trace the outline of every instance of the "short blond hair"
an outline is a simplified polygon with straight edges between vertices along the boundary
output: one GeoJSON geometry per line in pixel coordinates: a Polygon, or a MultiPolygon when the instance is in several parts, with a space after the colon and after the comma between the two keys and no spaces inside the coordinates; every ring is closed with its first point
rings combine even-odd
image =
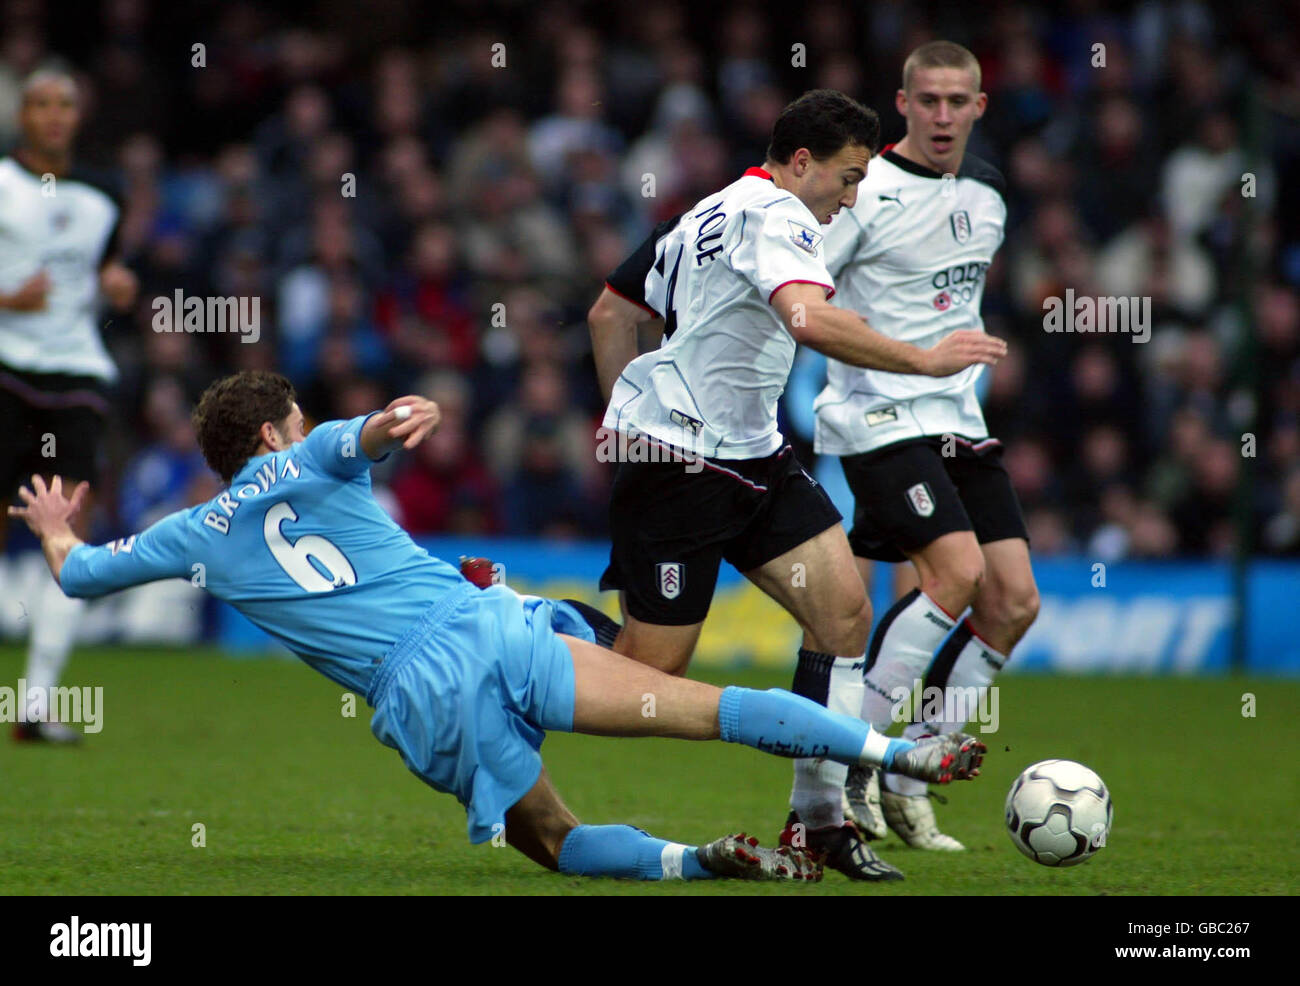
{"type": "Polygon", "coordinates": [[[980,90],[982,78],[981,69],[978,61],[971,51],[961,45],[947,41],[933,41],[916,48],[906,59],[903,69],[903,90],[909,91],[913,72],[917,69],[952,68],[969,71],[973,74],[976,92],[980,90]]]}

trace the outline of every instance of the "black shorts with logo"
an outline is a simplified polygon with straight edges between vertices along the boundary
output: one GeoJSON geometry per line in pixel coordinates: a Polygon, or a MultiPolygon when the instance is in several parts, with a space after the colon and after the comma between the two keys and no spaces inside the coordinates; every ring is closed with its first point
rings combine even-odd
{"type": "Polygon", "coordinates": [[[956,437],[948,443],[954,455],[943,455],[946,438],[933,436],[900,442],[866,453],[841,458],[844,474],[855,499],[854,524],[848,537],[855,556],[898,563],[943,535],[958,531],[973,531],[980,544],[1011,538],[1029,539],[1021,508],[1002,461],[1002,446],[992,438],[974,444],[956,437]]]}
{"type": "Polygon", "coordinates": [[[34,373],[15,369],[0,364],[0,481],[6,501],[22,485],[30,485],[32,474],[59,475],[66,480],[96,480],[104,421],[109,407],[103,382],[95,378],[63,374],[34,373]]]}
{"type": "Polygon", "coordinates": [[[638,621],[664,626],[691,625],[706,618],[723,558],[743,573],[757,568],[839,523],[842,518],[823,489],[801,466],[789,445],[766,458],[742,460],[699,459],[692,462],[620,462],[614,477],[610,509],[612,540],[610,564],[601,578],[600,588],[624,590],[627,612],[638,621]]]}

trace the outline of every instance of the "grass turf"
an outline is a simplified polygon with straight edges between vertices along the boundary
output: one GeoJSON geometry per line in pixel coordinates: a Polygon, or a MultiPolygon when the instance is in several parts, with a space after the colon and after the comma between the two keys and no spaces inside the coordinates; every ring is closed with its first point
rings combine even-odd
{"type": "MultiPolygon", "coordinates": [[[[1300,891],[1300,849],[1293,835],[1300,795],[1293,755],[1300,743],[1300,681],[1238,678],[1080,678],[1007,676],[1000,695],[1001,730],[990,735],[984,777],[945,789],[951,804],[937,807],[944,830],[966,843],[969,852],[951,856],[909,850],[892,836],[877,848],[908,875],[904,883],[863,886],[832,872],[816,887],[725,882],[656,884],[571,878],[543,871],[509,848],[468,845],[460,805],[426,787],[369,735],[367,706],[358,698],[355,719],[342,716],[343,690],[293,661],[228,659],[211,650],[91,649],[77,653],[64,684],[103,686],[103,730],[74,750],[0,741],[0,894],[662,894],[797,893],[818,895],[1187,894],[1294,894],[1300,891]],[[1037,866],[1015,851],[1002,826],[1002,804],[1011,781],[1025,765],[1050,757],[1076,758],[1097,770],[1113,791],[1116,822],[1107,848],[1084,866],[1060,870],[1037,866]],[[1256,716],[1242,717],[1245,692],[1256,695],[1256,716]],[[206,847],[193,847],[195,823],[205,826],[206,847]]],[[[584,822],[627,822],[676,841],[700,842],[743,828],[771,844],[784,819],[790,763],[740,747],[667,740],[621,740],[554,734],[542,750],[559,790],[584,822]]],[[[701,678],[765,688],[789,683],[771,672],[738,671],[701,678]]],[[[21,652],[0,647],[0,685],[14,686],[22,669],[21,652]]]]}

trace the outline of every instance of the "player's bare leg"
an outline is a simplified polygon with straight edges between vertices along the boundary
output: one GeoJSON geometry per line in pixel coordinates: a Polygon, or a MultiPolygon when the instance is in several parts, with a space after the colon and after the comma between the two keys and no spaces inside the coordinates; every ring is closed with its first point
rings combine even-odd
{"type": "Polygon", "coordinates": [[[670,675],[685,675],[704,622],[681,626],[666,626],[646,623],[636,619],[627,613],[624,605],[624,620],[623,627],[612,648],[620,654],[632,656],[637,660],[670,675]]]}
{"type": "MultiPolygon", "coordinates": [[[[30,630],[24,678],[30,693],[46,695],[58,685],[71,653],[86,604],[85,600],[68,598],[49,574],[44,572],[35,585],[27,608],[30,630]]],[[[14,737],[21,741],[40,741],[69,744],[82,742],[82,733],[50,718],[54,711],[46,705],[39,708],[17,710],[19,721],[15,724],[14,737]]],[[[94,503],[93,493],[87,490],[81,509],[72,519],[74,534],[88,542],[94,503]]],[[[75,489],[78,484],[76,480],[66,480],[66,489],[75,489]]],[[[53,476],[43,476],[47,485],[52,484],[53,476]]]]}
{"type": "MultiPolygon", "coordinates": [[[[832,712],[810,699],[775,689],[764,692],[733,687],[724,689],[667,674],[577,638],[562,635],[574,659],[575,699],[572,727],[575,732],[617,736],[664,736],[696,740],[719,738],[796,759],[816,752],[843,764],[877,764],[942,783],[977,775],[985,747],[972,737],[956,734],[915,743],[883,737],[857,718],[832,712]]],[[[772,878],[810,878],[797,846],[784,845],[785,852],[760,850],[753,840],[730,836],[701,850],[708,867],[737,867],[726,875],[772,878]]],[[[583,845],[588,838],[580,829],[566,839],[565,851],[578,859],[625,858],[628,853],[650,852],[652,858],[639,856],[638,866],[655,867],[652,848],[620,827],[620,831],[592,835],[597,847],[583,845]]],[[[567,872],[592,872],[585,863],[560,858],[560,868],[567,872]]],[[[677,848],[667,860],[672,870],[682,858],[677,848]]],[[[858,840],[851,848],[858,854],[867,847],[858,840]]],[[[827,850],[810,842],[806,847],[823,853],[827,850]]]]}
{"type": "Polygon", "coordinates": [[[972,606],[969,622],[974,633],[989,646],[1004,655],[1008,654],[1023,637],[1036,618],[1039,607],[1039,596],[1032,570],[1028,543],[1019,538],[1010,538],[982,545],[985,575],[972,606]]]}
{"type": "Polygon", "coordinates": [[[577,818],[562,800],[550,778],[548,771],[543,767],[541,774],[531,790],[505,814],[506,828],[504,834],[507,843],[538,864],[552,870],[558,870],[561,848],[567,835],[580,824],[577,818]]]}
{"type": "MultiPolygon", "coordinates": [[[[958,626],[942,645],[925,677],[925,685],[955,695],[975,696],[974,708],[983,708],[988,688],[1005,663],[1012,648],[1026,632],[1037,612],[1038,596],[1029,559],[1028,546],[1024,539],[1012,538],[980,545],[982,575],[971,603],[972,615],[958,626]]],[[[889,826],[910,844],[924,849],[959,850],[960,843],[939,831],[934,811],[923,787],[909,779],[892,776],[885,778],[881,804],[889,826]]],[[[966,715],[910,725],[903,735],[914,739],[928,732],[945,732],[966,727],[966,715]]],[[[972,703],[965,703],[968,715],[972,703]]]]}
{"type": "MultiPolygon", "coordinates": [[[[745,575],[796,618],[804,632],[792,690],[844,715],[858,716],[862,705],[864,654],[870,619],[870,605],[842,526],[837,524],[799,546],[745,575]]],[[[782,842],[805,844],[825,854],[827,864],[855,880],[901,880],[902,873],[875,855],[844,811],[844,791],[850,767],[824,758],[800,758],[795,764],[790,807],[782,842]]]]}
{"type": "Polygon", "coordinates": [[[575,686],[574,732],[611,736],[664,736],[685,739],[706,740],[719,738],[718,705],[721,690],[712,685],[662,672],[642,661],[621,655],[576,638],[561,635],[573,655],[575,686]]]}
{"type": "MultiPolygon", "coordinates": [[[[574,731],[605,735],[628,736],[666,736],[689,739],[726,739],[787,756],[812,748],[823,748],[846,763],[887,757],[901,768],[947,778],[975,776],[983,749],[968,737],[947,737],[937,746],[903,744],[896,747],[882,737],[873,737],[859,720],[833,715],[808,700],[781,691],[757,692],[740,689],[723,690],[703,683],[664,674],[644,664],[571,637],[564,637],[574,659],[575,685],[574,731]]],[[[720,875],[775,879],[816,879],[820,869],[796,847],[786,846],[767,851],[741,833],[700,848],[701,864],[720,875]]],[[[636,839],[625,831],[586,835],[576,836],[575,847],[591,839],[626,840],[629,848],[636,839]]],[[[680,866],[681,846],[666,847],[671,872],[680,866]]],[[[595,851],[582,846],[571,851],[590,855],[595,851]]]]}
{"type": "Polygon", "coordinates": [[[559,633],[572,655],[576,691],[571,731],[601,736],[659,736],[697,740],[718,739],[741,743],[774,755],[797,758],[813,751],[844,764],[886,765],[917,777],[940,783],[976,777],[985,747],[970,737],[957,734],[921,743],[887,739],[856,718],[831,711],[808,699],[779,689],[760,691],[736,687],[721,689],[705,683],[671,676],[589,642],[559,633]]]}
{"type": "MultiPolygon", "coordinates": [[[[983,557],[973,531],[956,531],[941,536],[908,557],[913,564],[896,566],[896,588],[913,583],[882,617],[873,634],[869,652],[862,711],[863,718],[883,730],[892,719],[896,702],[923,681],[941,644],[978,591],[983,575],[983,557]],[[897,574],[897,568],[915,572],[912,580],[897,574]]],[[[924,785],[896,777],[882,777],[879,771],[850,771],[845,798],[858,825],[869,838],[882,838],[891,826],[912,846],[960,851],[962,844],[938,831],[924,785]]],[[[933,726],[913,724],[903,734],[910,739],[933,731],[933,726]]],[[[865,559],[858,559],[860,572],[871,563],[865,559]]]]}

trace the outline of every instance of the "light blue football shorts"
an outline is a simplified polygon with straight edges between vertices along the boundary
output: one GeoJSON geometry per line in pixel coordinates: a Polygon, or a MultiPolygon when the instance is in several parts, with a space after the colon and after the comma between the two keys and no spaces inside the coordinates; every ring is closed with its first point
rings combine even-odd
{"type": "Polygon", "coordinates": [[[594,642],[594,634],[573,607],[558,601],[522,596],[502,584],[481,590],[467,583],[440,598],[392,648],[377,671],[366,699],[375,709],[370,728],[380,742],[397,750],[409,769],[439,791],[454,794],[467,810],[469,841],[480,844],[503,830],[505,813],[533,787],[541,772],[540,748],[546,730],[571,731],[575,698],[572,656],[557,631],[594,642]]]}

